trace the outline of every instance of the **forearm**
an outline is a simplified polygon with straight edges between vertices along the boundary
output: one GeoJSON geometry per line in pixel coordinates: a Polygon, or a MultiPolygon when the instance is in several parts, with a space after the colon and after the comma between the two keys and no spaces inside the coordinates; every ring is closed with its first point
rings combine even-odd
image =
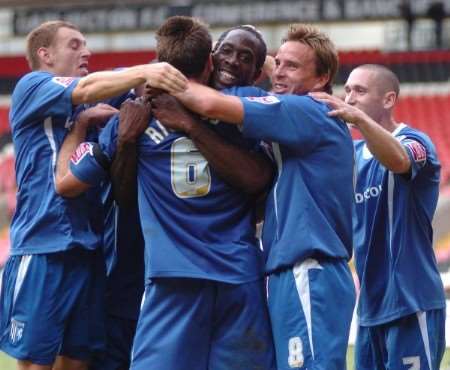
{"type": "Polygon", "coordinates": [[[90,103],[102,100],[119,95],[141,84],[145,83],[146,79],[143,70],[143,66],[139,65],[120,71],[110,71],[96,72],[80,79],[80,80],[72,93],[72,101],[73,105],[76,105],[84,103],[90,103]]]}
{"type": "Polygon", "coordinates": [[[371,153],[389,170],[395,173],[405,173],[409,171],[410,167],[410,160],[406,152],[401,143],[386,130],[365,114],[358,122],[358,126],[367,144],[367,146],[371,153]]]}
{"type": "Polygon", "coordinates": [[[233,124],[242,124],[244,117],[244,111],[242,103],[239,98],[222,94],[219,92],[206,86],[193,82],[189,82],[188,89],[184,92],[175,95],[187,108],[203,116],[233,124]]]}
{"type": "Polygon", "coordinates": [[[223,179],[232,186],[239,189],[248,194],[253,195],[259,195],[270,186],[274,173],[273,168],[269,160],[259,153],[250,152],[226,141],[211,129],[200,123],[195,123],[190,129],[188,134],[198,149],[207,160],[209,164],[219,175],[223,179]]]}
{"type": "Polygon", "coordinates": [[[72,155],[80,143],[84,141],[86,137],[87,127],[84,123],[80,123],[76,122],[73,126],[71,130],[66,136],[64,140],[58,155],[56,170],[56,186],[61,183],[65,176],[67,176],[69,172],[69,162],[72,155]]]}
{"type": "Polygon", "coordinates": [[[136,204],[137,200],[137,146],[135,142],[122,142],[118,141],[117,151],[111,166],[111,175],[114,198],[120,207],[128,207],[131,205],[136,204]]]}

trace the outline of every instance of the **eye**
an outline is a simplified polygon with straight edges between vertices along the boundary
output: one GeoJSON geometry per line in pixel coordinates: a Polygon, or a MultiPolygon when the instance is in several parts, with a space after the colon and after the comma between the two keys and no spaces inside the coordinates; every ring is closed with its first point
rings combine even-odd
{"type": "Polygon", "coordinates": [[[240,55],[240,60],[244,63],[248,64],[252,62],[253,60],[252,55],[248,54],[249,53],[245,53],[240,55]]]}

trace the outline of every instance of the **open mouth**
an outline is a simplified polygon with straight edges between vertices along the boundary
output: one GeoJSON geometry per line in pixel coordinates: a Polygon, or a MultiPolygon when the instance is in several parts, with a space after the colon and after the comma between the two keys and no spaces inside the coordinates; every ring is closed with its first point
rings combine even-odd
{"type": "Polygon", "coordinates": [[[288,86],[284,84],[278,83],[273,83],[272,87],[273,91],[278,93],[280,92],[284,92],[288,90],[288,86]]]}
{"type": "Polygon", "coordinates": [[[235,75],[227,71],[223,70],[219,70],[218,75],[219,75],[219,79],[223,82],[222,83],[230,84],[234,84],[238,79],[235,75]]]}
{"type": "Polygon", "coordinates": [[[88,72],[88,63],[82,63],[79,65],[79,69],[84,70],[87,74],[88,72]]]}

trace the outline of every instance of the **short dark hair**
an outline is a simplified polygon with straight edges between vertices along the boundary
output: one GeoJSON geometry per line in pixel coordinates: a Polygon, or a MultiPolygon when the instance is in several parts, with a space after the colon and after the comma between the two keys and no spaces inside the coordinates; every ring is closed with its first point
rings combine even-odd
{"type": "Polygon", "coordinates": [[[241,25],[230,28],[222,33],[217,41],[213,50],[213,54],[218,50],[220,46],[223,41],[231,31],[236,30],[243,30],[251,33],[257,38],[260,43],[260,47],[256,56],[256,64],[255,66],[257,71],[261,69],[264,64],[266,58],[267,52],[267,46],[261,34],[254,26],[250,25],[241,25]]]}
{"type": "Polygon", "coordinates": [[[398,97],[400,93],[400,83],[398,78],[396,74],[386,66],[378,64],[362,64],[354,69],[363,69],[371,71],[375,73],[377,77],[376,80],[376,86],[381,93],[385,93],[389,91],[394,91],[397,97],[398,97]]]}
{"type": "Polygon", "coordinates": [[[327,83],[324,87],[324,91],[331,93],[332,91],[332,87],[338,68],[338,54],[335,46],[328,36],[315,27],[307,24],[295,24],[290,26],[286,37],[282,41],[283,43],[289,41],[297,41],[310,47],[314,51],[315,57],[316,75],[321,76],[327,74],[329,75],[329,79],[327,83]]]}
{"type": "Polygon", "coordinates": [[[80,31],[78,27],[71,23],[66,21],[57,20],[45,22],[40,25],[31,31],[28,35],[26,41],[26,58],[31,69],[32,70],[36,70],[40,68],[40,61],[38,57],[37,52],[39,48],[44,47],[48,48],[55,40],[57,31],[61,28],[67,28],[75,30],[80,31]]]}
{"type": "Polygon", "coordinates": [[[184,16],[174,16],[167,19],[156,32],[157,48],[158,61],[169,63],[178,69],[188,77],[198,77],[203,71],[211,52],[212,46],[212,39],[206,24],[195,18],[184,16]]]}

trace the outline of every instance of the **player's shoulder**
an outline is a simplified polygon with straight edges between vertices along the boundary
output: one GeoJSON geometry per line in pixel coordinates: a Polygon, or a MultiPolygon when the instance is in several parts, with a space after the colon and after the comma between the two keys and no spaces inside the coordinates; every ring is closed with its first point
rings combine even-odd
{"type": "Polygon", "coordinates": [[[232,95],[242,97],[255,97],[266,96],[270,94],[265,90],[255,86],[236,86],[234,87],[233,87],[221,90],[222,93],[226,95],[232,95]]]}
{"type": "Polygon", "coordinates": [[[402,142],[409,141],[413,141],[411,140],[417,141],[421,144],[428,148],[432,148],[434,151],[434,145],[430,137],[425,133],[419,130],[404,123],[401,123],[398,130],[396,134],[396,138],[402,142]]]}

